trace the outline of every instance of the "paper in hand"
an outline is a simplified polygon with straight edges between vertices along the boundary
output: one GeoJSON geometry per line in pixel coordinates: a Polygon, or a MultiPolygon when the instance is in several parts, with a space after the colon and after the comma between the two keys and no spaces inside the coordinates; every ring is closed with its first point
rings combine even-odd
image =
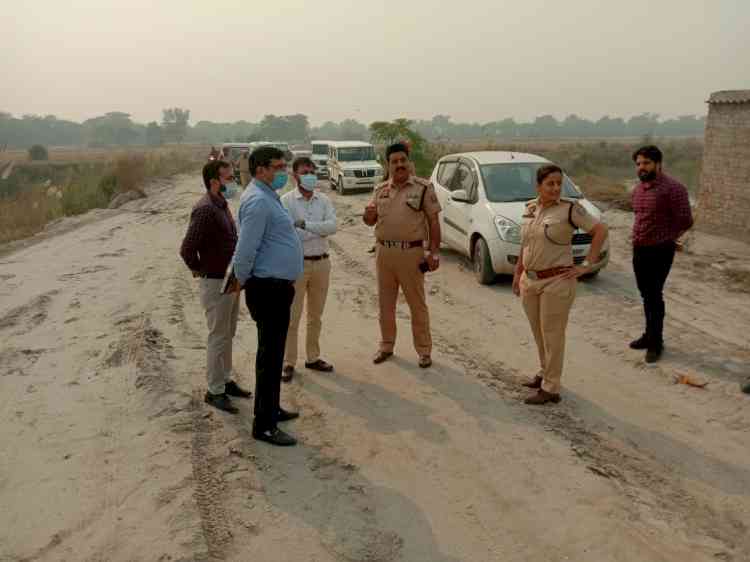
{"type": "Polygon", "coordinates": [[[220,292],[223,294],[227,294],[233,292],[235,285],[238,281],[234,273],[232,263],[228,267],[224,277],[220,292]]]}

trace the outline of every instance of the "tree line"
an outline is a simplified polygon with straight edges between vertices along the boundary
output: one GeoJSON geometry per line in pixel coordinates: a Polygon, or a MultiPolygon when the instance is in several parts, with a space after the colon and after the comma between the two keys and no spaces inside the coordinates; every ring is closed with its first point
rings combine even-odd
{"type": "MultiPolygon", "coordinates": [[[[338,122],[328,121],[319,126],[312,127],[307,116],[300,114],[281,116],[267,114],[260,122],[239,121],[224,123],[203,120],[190,125],[190,110],[182,108],[167,108],[162,111],[162,121],[143,124],[134,122],[128,113],[110,112],[79,123],[60,119],[53,115],[25,115],[18,117],[0,111],[0,146],[24,148],[37,144],[50,146],[83,145],[94,147],[140,145],[157,146],[161,144],[186,142],[216,144],[224,142],[251,142],[257,140],[274,140],[303,143],[313,138],[331,140],[370,140],[381,121],[369,126],[351,118],[338,122]]],[[[645,113],[626,118],[606,116],[594,121],[571,114],[561,121],[551,115],[543,115],[525,123],[511,118],[484,123],[454,122],[448,115],[437,115],[429,120],[409,120],[410,127],[427,141],[502,140],[524,138],[565,138],[669,136],[698,136],[704,134],[705,116],[686,115],[664,120],[656,113],[645,113]]]]}

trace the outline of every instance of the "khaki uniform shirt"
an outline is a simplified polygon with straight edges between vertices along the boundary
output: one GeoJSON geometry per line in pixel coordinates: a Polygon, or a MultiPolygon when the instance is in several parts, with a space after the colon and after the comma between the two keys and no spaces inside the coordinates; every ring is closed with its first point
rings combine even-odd
{"type": "Polygon", "coordinates": [[[526,204],[522,227],[523,260],[524,268],[530,271],[540,271],[557,267],[573,266],[572,243],[572,238],[575,228],[571,222],[577,227],[587,232],[591,231],[598,222],[580,203],[562,199],[548,208],[543,208],[537,198],[526,204]]]}
{"type": "Polygon", "coordinates": [[[414,241],[427,240],[429,236],[427,217],[438,214],[441,210],[434,188],[428,180],[411,176],[405,185],[396,188],[390,180],[377,185],[372,201],[376,204],[378,217],[375,229],[375,235],[378,240],[410,242],[414,241]]]}
{"type": "Polygon", "coordinates": [[[249,152],[242,152],[238,160],[238,165],[240,173],[245,173],[249,174],[249,152]]]}

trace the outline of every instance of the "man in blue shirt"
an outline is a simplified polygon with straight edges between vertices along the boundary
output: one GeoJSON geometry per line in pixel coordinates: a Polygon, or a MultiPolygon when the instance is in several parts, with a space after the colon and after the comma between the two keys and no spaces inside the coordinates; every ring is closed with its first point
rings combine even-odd
{"type": "Polygon", "coordinates": [[[288,180],[283,152],[273,147],[260,147],[249,156],[249,170],[254,179],[242,195],[238,213],[239,237],[232,263],[239,287],[245,288],[245,301],[252,318],[256,323],[258,335],[258,348],[256,356],[256,385],[253,430],[253,438],[276,445],[287,446],[297,444],[295,439],[277,427],[277,423],[297,418],[299,413],[283,410],[280,405],[280,388],[284,354],[291,307],[294,297],[294,283],[303,271],[303,250],[292,219],[282,204],[277,192],[285,186],[288,180]]]}

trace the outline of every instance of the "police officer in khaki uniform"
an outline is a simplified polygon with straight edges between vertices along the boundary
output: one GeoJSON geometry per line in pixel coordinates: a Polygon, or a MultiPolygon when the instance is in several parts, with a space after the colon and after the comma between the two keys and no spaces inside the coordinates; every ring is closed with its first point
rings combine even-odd
{"type": "Polygon", "coordinates": [[[565,334],[570,309],[575,298],[577,278],[587,273],[598,260],[607,232],[606,226],[598,221],[578,202],[561,199],[563,177],[562,170],[554,165],[545,165],[537,171],[537,198],[527,203],[522,225],[522,248],[513,281],[513,292],[520,296],[537,345],[540,362],[540,370],[533,380],[523,385],[538,390],[537,394],[526,399],[525,403],[537,405],[560,401],[560,382],[564,358],[565,334]],[[578,227],[593,236],[588,255],[581,266],[573,266],[572,235],[578,227]]]}
{"type": "Polygon", "coordinates": [[[411,312],[412,329],[414,346],[419,356],[419,366],[425,368],[432,364],[431,356],[432,344],[424,286],[424,270],[435,271],[439,266],[439,253],[441,234],[438,216],[441,208],[432,185],[427,181],[412,175],[408,147],[402,143],[395,143],[386,149],[386,160],[389,167],[389,180],[377,186],[373,198],[366,207],[363,218],[367,225],[374,226],[377,242],[376,265],[378,287],[381,342],[373,361],[378,365],[393,355],[396,337],[396,308],[399,286],[403,292],[411,312]],[[429,252],[425,255],[425,241],[429,241],[429,252]]]}
{"type": "Polygon", "coordinates": [[[251,177],[249,167],[249,151],[246,150],[241,152],[238,161],[238,166],[240,174],[240,178],[241,186],[243,189],[250,183],[251,177]]]}

